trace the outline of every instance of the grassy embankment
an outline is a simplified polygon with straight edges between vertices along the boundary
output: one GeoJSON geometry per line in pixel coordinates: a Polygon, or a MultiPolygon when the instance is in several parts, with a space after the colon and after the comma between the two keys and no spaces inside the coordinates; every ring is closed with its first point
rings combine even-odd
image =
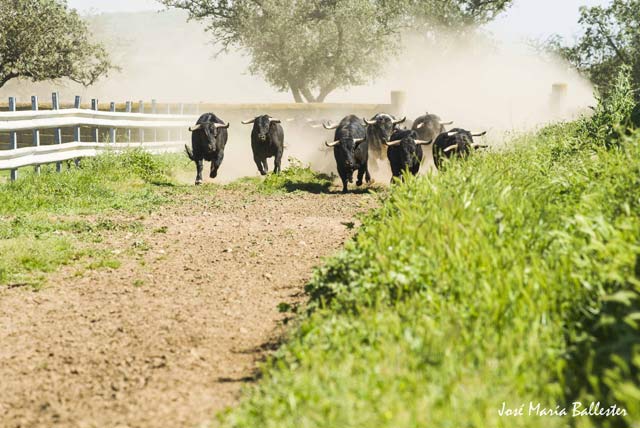
{"type": "Polygon", "coordinates": [[[354,240],[317,272],[307,288],[311,300],[290,339],[264,367],[264,376],[238,408],[221,417],[222,426],[287,428],[348,427],[490,427],[639,426],[640,416],[640,132],[621,138],[616,128],[596,126],[606,112],[599,111],[593,120],[555,126],[513,142],[507,151],[476,156],[465,162],[453,162],[444,173],[409,181],[395,187],[381,208],[368,215],[354,240]],[[628,412],[625,418],[572,417],[573,401],[600,401],[604,409],[615,404],[628,412]],[[541,409],[567,410],[566,417],[535,416],[538,402],[541,409]],[[516,409],[524,404],[523,417],[500,417],[502,405],[516,409]],[[615,144],[599,144],[598,138],[615,139],[615,144]]]}

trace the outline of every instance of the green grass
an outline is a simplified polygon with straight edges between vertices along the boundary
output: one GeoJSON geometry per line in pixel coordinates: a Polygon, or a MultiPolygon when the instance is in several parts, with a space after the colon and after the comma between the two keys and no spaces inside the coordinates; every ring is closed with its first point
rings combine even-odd
{"type": "Polygon", "coordinates": [[[271,173],[264,177],[247,177],[239,179],[225,186],[225,188],[235,190],[241,190],[266,194],[299,192],[320,193],[328,193],[335,177],[313,171],[309,166],[305,166],[299,161],[293,158],[289,158],[290,165],[278,174],[271,173]]]}
{"type": "Polygon", "coordinates": [[[307,288],[310,304],[288,341],[264,367],[263,377],[238,408],[220,417],[222,426],[295,428],[340,427],[492,427],[639,426],[640,417],[640,133],[627,138],[621,146],[610,151],[585,145],[574,124],[547,128],[537,135],[520,138],[508,151],[476,156],[465,162],[452,162],[444,173],[411,180],[394,188],[383,207],[368,215],[353,242],[317,272],[307,288]],[[627,418],[571,418],[571,403],[577,400],[625,407],[627,418]],[[549,408],[567,407],[568,417],[528,416],[529,401],[549,408]],[[498,411],[504,403],[512,408],[525,404],[524,417],[500,417],[498,411]]]}
{"type": "Polygon", "coordinates": [[[45,274],[56,270],[59,266],[83,259],[87,259],[86,269],[117,268],[120,262],[93,244],[100,244],[105,234],[121,231],[137,234],[144,229],[140,221],[113,220],[113,213],[138,213],[142,215],[174,201],[176,196],[187,191],[185,186],[178,186],[172,178],[172,172],[187,167],[188,163],[182,155],[154,156],[140,151],[134,150],[121,154],[108,154],[82,160],[80,168],[65,168],[63,172],[56,173],[53,165],[42,166],[40,175],[33,174],[33,168],[20,169],[19,180],[13,183],[0,184],[0,286],[30,285],[37,289],[45,283],[45,274]]]}

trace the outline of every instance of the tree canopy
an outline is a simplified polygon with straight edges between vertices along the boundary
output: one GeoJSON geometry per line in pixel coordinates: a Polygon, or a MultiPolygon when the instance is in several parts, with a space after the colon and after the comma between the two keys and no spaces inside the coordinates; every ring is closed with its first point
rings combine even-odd
{"type": "MultiPolygon", "coordinates": [[[[589,76],[600,91],[606,94],[612,86],[614,78],[622,67],[626,66],[630,68],[633,86],[636,90],[640,89],[640,0],[615,0],[607,7],[598,6],[592,7],[582,7],[579,23],[583,26],[584,33],[573,46],[566,46],[558,39],[552,41],[552,46],[580,70],[589,76]]],[[[636,92],[637,100],[640,95],[636,92]]]]}
{"type": "Polygon", "coordinates": [[[402,30],[415,29],[418,23],[434,22],[447,27],[462,27],[487,22],[509,6],[513,0],[160,0],[166,5],[187,10],[191,18],[204,21],[215,42],[225,49],[232,47],[243,49],[251,58],[250,71],[265,78],[268,83],[282,91],[290,91],[297,102],[323,102],[328,94],[339,88],[345,88],[364,83],[376,75],[397,51],[402,30]]]}
{"type": "Polygon", "coordinates": [[[87,86],[91,85],[100,77],[106,74],[113,67],[106,51],[100,44],[92,43],[89,37],[87,26],[74,10],[70,10],[64,0],[3,0],[0,4],[0,88],[10,80],[16,78],[27,78],[33,81],[51,80],[61,78],[67,78],[87,86]]]}

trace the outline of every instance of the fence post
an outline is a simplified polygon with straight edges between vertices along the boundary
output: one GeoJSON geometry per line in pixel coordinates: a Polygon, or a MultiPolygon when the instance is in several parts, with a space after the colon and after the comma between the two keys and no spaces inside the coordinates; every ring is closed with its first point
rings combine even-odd
{"type": "MultiPolygon", "coordinates": [[[[14,150],[18,148],[17,137],[17,132],[11,130],[10,135],[10,150],[14,150]]],[[[9,97],[9,111],[16,111],[16,101],[15,97],[9,97]]],[[[10,177],[11,181],[17,180],[18,176],[18,170],[13,168],[10,172],[10,177]]]]}
{"type": "MultiPolygon", "coordinates": [[[[92,99],[91,102],[91,109],[98,112],[99,108],[98,99],[92,99]]],[[[99,129],[97,126],[93,131],[93,139],[95,143],[99,143],[99,129]]]]}
{"type": "MultiPolygon", "coordinates": [[[[131,101],[127,101],[126,103],[126,107],[125,109],[127,113],[131,113],[132,111],[132,103],[131,101]]],[[[126,138],[128,143],[132,142],[131,141],[131,129],[129,128],[127,128],[126,133],[126,138]]]]}
{"type": "MultiPolygon", "coordinates": [[[[153,99],[152,100],[152,114],[157,114],[157,100],[153,99]]],[[[156,142],[158,141],[157,132],[157,128],[154,127],[153,132],[153,141],[156,142]]]]}
{"type": "MultiPolygon", "coordinates": [[[[33,146],[37,147],[40,146],[40,132],[38,129],[34,129],[33,132],[33,146]]],[[[33,111],[38,111],[39,107],[38,102],[38,97],[36,96],[32,96],[31,100],[32,108],[33,111]]],[[[36,174],[40,174],[40,165],[36,165],[34,169],[36,174]]]]}
{"type": "MultiPolygon", "coordinates": [[[[116,128],[111,128],[110,131],[110,142],[112,143],[116,143],[116,128]]],[[[112,112],[116,112],[116,107],[115,102],[111,102],[110,105],[110,111],[112,112]]]]}
{"type": "MultiPolygon", "coordinates": [[[[145,142],[145,133],[143,128],[139,128],[139,130],[140,142],[143,143],[145,142]]],[[[144,103],[141,99],[139,102],[139,113],[144,114],[144,103]]]]}
{"type": "MultiPolygon", "coordinates": [[[[184,132],[182,128],[180,126],[178,135],[179,141],[183,141],[184,139],[184,132]]],[[[185,107],[184,103],[180,103],[179,107],[179,111],[180,115],[184,115],[185,107]]]]}
{"type": "MultiPolygon", "coordinates": [[[[172,133],[171,128],[167,128],[167,141],[171,141],[172,133]]],[[[167,115],[170,115],[171,113],[171,105],[169,104],[167,104],[167,115]]]]}
{"type": "MultiPolygon", "coordinates": [[[[74,141],[77,142],[81,142],[81,127],[77,125],[74,129],[74,141]]],[[[75,96],[74,104],[74,108],[76,109],[80,109],[81,107],[81,96],[75,96]]],[[[80,162],[79,158],[77,158],[73,160],[77,168],[78,167],[79,167],[80,162]]]]}
{"type": "MultiPolygon", "coordinates": [[[[55,92],[52,95],[52,110],[60,110],[59,93],[55,92]]],[[[56,128],[54,131],[54,144],[62,144],[62,132],[61,128],[56,128]]],[[[61,173],[62,169],[62,162],[56,162],[56,171],[61,173]]]]}

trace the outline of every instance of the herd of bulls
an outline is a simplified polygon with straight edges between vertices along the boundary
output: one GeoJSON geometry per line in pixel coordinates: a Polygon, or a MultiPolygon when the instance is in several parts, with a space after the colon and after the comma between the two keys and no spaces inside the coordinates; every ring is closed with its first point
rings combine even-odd
{"type": "MultiPolygon", "coordinates": [[[[446,158],[466,156],[475,149],[488,147],[474,142],[473,137],[484,136],[486,132],[474,134],[466,130],[458,128],[448,131],[444,128],[454,122],[444,122],[436,115],[426,114],[417,118],[410,129],[398,127],[406,121],[406,117],[398,119],[389,114],[379,113],[369,120],[360,118],[354,115],[348,115],[335,125],[323,123],[324,129],[335,130],[334,141],[324,143],[333,149],[338,173],[343,183],[343,192],[347,191],[348,183],[353,182],[353,175],[357,172],[356,186],[363,185],[363,178],[368,184],[371,180],[369,169],[369,155],[376,159],[383,159],[385,154],[390,163],[393,176],[401,178],[404,173],[418,174],[423,158],[423,146],[432,145],[434,164],[440,170],[446,158]]],[[[194,127],[188,128],[192,133],[192,147],[185,146],[189,158],[197,164],[196,186],[203,183],[202,174],[205,160],[211,162],[210,178],[215,178],[224,157],[224,152],[228,137],[228,124],[212,113],[206,113],[201,116],[194,127]]],[[[267,158],[275,157],[274,172],[279,173],[284,149],[284,132],[280,121],[265,114],[241,123],[252,124],[251,143],[254,161],[260,173],[265,176],[268,171],[267,158]]]]}

